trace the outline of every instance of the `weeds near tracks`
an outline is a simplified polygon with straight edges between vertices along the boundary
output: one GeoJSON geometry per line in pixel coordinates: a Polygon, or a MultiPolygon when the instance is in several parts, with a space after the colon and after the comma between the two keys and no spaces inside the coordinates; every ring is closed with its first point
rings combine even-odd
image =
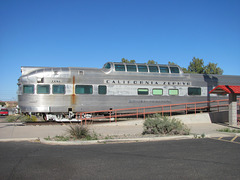
{"type": "Polygon", "coordinates": [[[36,116],[32,115],[31,116],[27,115],[10,115],[6,117],[6,120],[9,122],[18,122],[16,121],[25,122],[37,122],[37,120],[38,120],[36,116]]]}

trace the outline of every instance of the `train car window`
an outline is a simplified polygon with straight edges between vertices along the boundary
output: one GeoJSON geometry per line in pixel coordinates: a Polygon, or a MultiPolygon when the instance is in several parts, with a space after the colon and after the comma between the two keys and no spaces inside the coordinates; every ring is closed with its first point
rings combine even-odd
{"type": "Polygon", "coordinates": [[[34,85],[23,85],[23,93],[26,94],[34,94],[34,85]]]}
{"type": "Polygon", "coordinates": [[[177,89],[169,89],[169,95],[175,95],[175,96],[179,95],[179,90],[177,89]]]}
{"type": "Polygon", "coordinates": [[[141,72],[148,72],[147,66],[143,65],[138,65],[138,71],[141,72]]]}
{"type": "Polygon", "coordinates": [[[127,65],[127,71],[134,72],[136,72],[137,71],[136,66],[137,65],[127,65]]]}
{"type": "Polygon", "coordinates": [[[139,88],[138,91],[138,95],[148,95],[149,90],[145,88],[139,88]]]}
{"type": "Polygon", "coordinates": [[[153,95],[163,95],[163,89],[153,89],[153,95]]]}
{"type": "Polygon", "coordinates": [[[169,68],[165,66],[159,66],[161,74],[162,73],[169,73],[169,68]]]}
{"type": "Polygon", "coordinates": [[[125,71],[125,66],[120,64],[115,64],[115,70],[118,71],[125,71]]]}
{"type": "Polygon", "coordinates": [[[68,72],[69,70],[69,68],[62,68],[60,69],[64,72],[68,72]]]}
{"type": "Polygon", "coordinates": [[[149,66],[149,71],[152,72],[159,72],[158,69],[158,67],[156,66],[149,66]]]}
{"type": "Polygon", "coordinates": [[[104,67],[104,68],[108,69],[112,68],[111,67],[110,63],[107,63],[104,67]]]}
{"type": "Polygon", "coordinates": [[[78,75],[84,75],[84,71],[80,70],[78,71],[78,75]]]}
{"type": "Polygon", "coordinates": [[[201,88],[189,87],[188,90],[188,95],[201,95],[201,88]]]}
{"type": "Polygon", "coordinates": [[[93,86],[91,85],[76,85],[75,92],[77,94],[92,94],[93,92],[93,86]]]}
{"type": "Polygon", "coordinates": [[[98,94],[106,94],[107,92],[107,87],[104,85],[99,85],[98,88],[98,94]]]}
{"type": "Polygon", "coordinates": [[[37,73],[43,73],[45,71],[42,69],[38,70],[37,69],[37,73]]]}
{"type": "Polygon", "coordinates": [[[53,92],[51,93],[56,94],[65,94],[65,85],[53,85],[53,89],[52,90],[53,92]]]}
{"type": "Polygon", "coordinates": [[[179,68],[177,67],[170,67],[171,73],[179,73],[179,68]]]}
{"type": "Polygon", "coordinates": [[[50,85],[37,85],[37,94],[49,94],[50,92],[50,85]]]}

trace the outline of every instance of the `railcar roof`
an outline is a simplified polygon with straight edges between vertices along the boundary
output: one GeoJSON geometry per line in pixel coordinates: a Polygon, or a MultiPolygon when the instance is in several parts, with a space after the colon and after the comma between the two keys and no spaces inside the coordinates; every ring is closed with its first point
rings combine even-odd
{"type": "Polygon", "coordinates": [[[26,75],[32,74],[40,72],[53,72],[57,71],[62,72],[69,72],[74,70],[78,71],[76,70],[98,70],[98,68],[94,68],[80,67],[40,67],[26,66],[22,66],[21,68],[21,72],[23,76],[26,75]]]}
{"type": "Polygon", "coordinates": [[[64,73],[68,73],[68,72],[76,70],[76,71],[81,70],[101,70],[106,73],[118,71],[117,66],[123,66],[125,70],[123,71],[132,72],[154,72],[154,71],[150,69],[155,68],[155,71],[159,73],[164,73],[159,69],[164,68],[168,69],[167,70],[167,73],[174,73],[172,69],[170,68],[174,68],[177,69],[177,73],[179,74],[183,74],[183,72],[179,66],[177,65],[157,64],[136,63],[132,63],[114,62],[107,62],[103,67],[102,69],[97,68],[77,67],[44,67],[22,66],[21,68],[22,76],[27,75],[44,72],[56,72],[56,71],[64,73]],[[133,69],[132,70],[128,70],[128,66],[129,68],[131,65],[133,69]],[[141,71],[140,68],[145,68],[145,71],[141,71]],[[109,66],[109,67],[106,66],[110,65],[109,66]]]}
{"type": "Polygon", "coordinates": [[[163,66],[176,67],[180,67],[178,65],[174,65],[162,64],[154,64],[140,63],[130,63],[116,62],[109,62],[107,63],[119,64],[134,65],[140,65],[155,66],[163,66]]]}

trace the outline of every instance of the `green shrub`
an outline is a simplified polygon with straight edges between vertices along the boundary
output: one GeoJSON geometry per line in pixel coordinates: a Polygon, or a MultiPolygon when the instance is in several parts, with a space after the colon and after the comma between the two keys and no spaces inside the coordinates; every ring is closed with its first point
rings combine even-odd
{"type": "Polygon", "coordinates": [[[56,141],[69,141],[70,139],[70,137],[66,136],[58,135],[53,138],[52,139],[56,141]]]}
{"type": "Polygon", "coordinates": [[[32,122],[37,122],[38,120],[38,118],[36,116],[32,115],[29,117],[29,120],[32,122]]]}
{"type": "Polygon", "coordinates": [[[10,115],[5,119],[9,122],[14,122],[18,121],[25,122],[36,122],[37,121],[37,117],[33,115],[32,116],[26,115],[10,115]]]}
{"type": "Polygon", "coordinates": [[[30,115],[25,115],[23,116],[19,119],[23,122],[36,122],[37,121],[37,117],[33,115],[29,116],[30,115]]]}
{"type": "Polygon", "coordinates": [[[69,141],[70,139],[70,137],[69,136],[57,135],[51,138],[49,135],[47,138],[44,138],[45,140],[50,141],[69,141]]]}
{"type": "Polygon", "coordinates": [[[95,133],[91,134],[86,126],[77,124],[78,125],[70,125],[70,128],[67,130],[71,137],[75,139],[80,139],[93,140],[97,140],[97,134],[95,133]]]}
{"type": "Polygon", "coordinates": [[[222,132],[235,133],[240,133],[240,130],[238,129],[222,128],[224,129],[219,129],[216,131],[222,132]]]}
{"type": "Polygon", "coordinates": [[[6,117],[6,120],[9,122],[16,122],[20,117],[20,115],[10,115],[6,117]]]}
{"type": "Polygon", "coordinates": [[[183,135],[187,135],[191,132],[190,131],[183,123],[179,121],[174,118],[171,119],[171,118],[157,114],[150,118],[147,118],[145,122],[144,123],[144,129],[143,134],[154,134],[173,135],[179,135],[177,134],[183,135]]]}
{"type": "Polygon", "coordinates": [[[36,122],[37,121],[37,117],[33,115],[29,116],[30,115],[23,115],[20,117],[20,121],[25,122],[36,122]]]}

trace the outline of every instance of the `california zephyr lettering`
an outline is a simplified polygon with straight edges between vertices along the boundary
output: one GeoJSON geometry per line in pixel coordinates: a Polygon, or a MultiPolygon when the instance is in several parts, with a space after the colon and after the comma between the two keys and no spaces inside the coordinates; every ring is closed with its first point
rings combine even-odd
{"type": "Polygon", "coordinates": [[[169,85],[176,86],[174,85],[183,86],[190,86],[191,84],[191,82],[187,81],[159,81],[143,80],[104,80],[104,83],[107,84],[117,84],[122,85],[126,84],[131,85],[169,85]]]}

